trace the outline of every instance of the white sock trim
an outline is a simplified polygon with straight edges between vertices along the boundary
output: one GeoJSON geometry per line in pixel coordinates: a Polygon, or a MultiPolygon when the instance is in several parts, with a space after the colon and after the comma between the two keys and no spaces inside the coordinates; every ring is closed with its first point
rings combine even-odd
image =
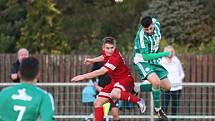
{"type": "Polygon", "coordinates": [[[161,111],[161,107],[157,108],[155,108],[155,110],[157,113],[160,109],[161,111]]]}

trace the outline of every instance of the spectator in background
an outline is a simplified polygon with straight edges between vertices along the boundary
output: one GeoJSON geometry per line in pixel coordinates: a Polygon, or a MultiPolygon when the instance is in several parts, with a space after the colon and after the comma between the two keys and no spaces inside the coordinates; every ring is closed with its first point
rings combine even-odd
{"type": "MultiPolygon", "coordinates": [[[[176,115],[178,110],[179,103],[182,87],[182,81],[184,78],[184,72],[180,61],[175,54],[175,51],[173,47],[172,46],[168,46],[164,48],[165,53],[166,52],[170,52],[172,53],[170,57],[169,58],[165,57],[163,57],[160,63],[166,68],[169,73],[168,72],[168,77],[170,81],[171,85],[171,88],[169,92],[166,92],[162,94],[162,106],[165,112],[167,112],[169,103],[171,98],[172,109],[171,110],[172,115],[176,115]]],[[[172,120],[175,121],[175,119],[172,120]]]]}
{"type": "Polygon", "coordinates": [[[82,103],[87,104],[85,105],[93,106],[93,102],[95,101],[96,91],[94,86],[93,85],[92,79],[91,81],[90,79],[87,85],[87,87],[86,85],[82,91],[82,103]]]}
{"type": "Polygon", "coordinates": [[[36,121],[40,117],[42,121],[54,121],[54,103],[52,95],[44,90],[36,86],[37,79],[39,75],[39,62],[36,58],[32,57],[28,57],[30,58],[23,59],[23,60],[20,66],[19,71],[20,79],[21,83],[17,85],[8,87],[4,89],[0,92],[0,121],[36,121]]]}
{"type": "Polygon", "coordinates": [[[89,80],[88,84],[86,85],[82,91],[82,102],[86,111],[83,112],[88,112],[86,113],[90,112],[89,116],[85,117],[85,121],[91,121],[90,119],[93,115],[93,104],[95,100],[96,92],[96,90],[93,84],[92,80],[89,80]]]}
{"type": "MultiPolygon", "coordinates": [[[[93,78],[94,85],[96,89],[98,92],[98,93],[107,85],[111,82],[111,81],[110,77],[106,74],[101,76],[100,76],[97,78],[93,78]]],[[[120,121],[119,117],[119,113],[118,102],[117,100],[116,102],[111,104],[111,113],[113,117],[113,121],[120,121]]],[[[104,66],[104,62],[97,62],[93,64],[92,71],[98,70],[99,69],[103,66],[104,66]]]]}
{"type": "Polygon", "coordinates": [[[23,48],[21,48],[20,50],[19,48],[17,55],[18,59],[12,64],[10,78],[11,78],[13,82],[20,82],[20,79],[17,73],[18,73],[19,68],[20,64],[22,61],[24,59],[28,57],[29,57],[29,51],[27,49],[23,48]]]}

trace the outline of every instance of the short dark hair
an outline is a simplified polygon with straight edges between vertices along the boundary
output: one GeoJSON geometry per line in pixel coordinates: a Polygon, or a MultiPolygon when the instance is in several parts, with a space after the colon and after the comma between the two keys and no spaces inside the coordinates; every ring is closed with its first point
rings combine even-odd
{"type": "Polygon", "coordinates": [[[148,16],[146,16],[141,19],[141,25],[145,28],[147,28],[151,25],[152,21],[152,17],[148,16]]]}
{"type": "Polygon", "coordinates": [[[106,37],[102,39],[103,42],[103,46],[105,44],[109,44],[116,45],[116,39],[110,36],[106,37]]]}
{"type": "Polygon", "coordinates": [[[22,61],[19,69],[21,77],[21,79],[25,81],[29,81],[34,80],[39,72],[39,62],[36,58],[32,57],[28,57],[28,58],[23,59],[23,61],[22,61]]]}

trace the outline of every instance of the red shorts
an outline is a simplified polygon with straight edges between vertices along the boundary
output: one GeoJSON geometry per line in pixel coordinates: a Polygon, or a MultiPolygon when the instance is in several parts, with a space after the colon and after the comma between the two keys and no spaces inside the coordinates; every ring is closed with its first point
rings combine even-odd
{"type": "Polygon", "coordinates": [[[104,97],[109,99],[112,100],[110,96],[110,94],[113,89],[114,88],[118,88],[122,91],[131,92],[134,87],[134,78],[133,80],[132,76],[129,76],[128,78],[121,80],[116,81],[118,80],[112,80],[111,83],[105,86],[98,95],[100,97],[104,97]]]}

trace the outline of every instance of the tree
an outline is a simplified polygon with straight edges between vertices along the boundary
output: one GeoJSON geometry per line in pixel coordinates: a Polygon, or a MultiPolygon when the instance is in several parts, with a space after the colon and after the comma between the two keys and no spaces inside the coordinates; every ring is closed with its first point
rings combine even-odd
{"type": "Polygon", "coordinates": [[[126,53],[126,52],[131,51],[132,46],[136,29],[135,27],[140,15],[140,11],[145,10],[147,7],[148,0],[125,0],[121,3],[117,3],[112,0],[62,0],[57,0],[58,5],[59,5],[63,15],[63,32],[65,37],[70,41],[70,45],[72,52],[77,53],[94,53],[98,52],[101,48],[101,39],[106,36],[112,36],[116,38],[118,42],[118,46],[122,51],[126,53]]]}
{"type": "Polygon", "coordinates": [[[2,53],[11,52],[10,48],[12,48],[9,46],[13,45],[14,41],[15,42],[14,36],[4,35],[6,34],[0,34],[0,53],[2,53]]]}
{"type": "Polygon", "coordinates": [[[181,1],[175,0],[177,1],[171,0],[153,0],[150,4],[149,10],[147,11],[143,11],[143,15],[151,15],[156,17],[160,20],[161,24],[161,29],[163,37],[167,39],[171,42],[177,43],[180,44],[187,44],[192,47],[193,46],[194,47],[200,45],[200,43],[205,42],[209,42],[215,34],[214,31],[215,23],[210,13],[210,11],[207,6],[207,3],[212,0],[179,0],[181,1]]]}
{"type": "Polygon", "coordinates": [[[25,6],[25,2],[20,0],[0,0],[0,17],[1,15],[0,24],[0,34],[1,32],[0,39],[0,43],[1,47],[0,48],[0,52],[4,53],[8,53],[16,52],[16,41],[18,41],[20,37],[21,31],[20,32],[21,27],[23,27],[25,23],[26,15],[27,12],[25,6]]]}
{"type": "Polygon", "coordinates": [[[51,0],[35,0],[33,1],[27,1],[27,15],[26,22],[25,26],[21,29],[21,37],[19,41],[17,43],[17,47],[24,47],[29,49],[31,53],[52,54],[62,54],[69,53],[70,49],[69,48],[68,41],[62,36],[61,29],[61,17],[62,19],[61,13],[56,7],[55,3],[51,0]]]}

